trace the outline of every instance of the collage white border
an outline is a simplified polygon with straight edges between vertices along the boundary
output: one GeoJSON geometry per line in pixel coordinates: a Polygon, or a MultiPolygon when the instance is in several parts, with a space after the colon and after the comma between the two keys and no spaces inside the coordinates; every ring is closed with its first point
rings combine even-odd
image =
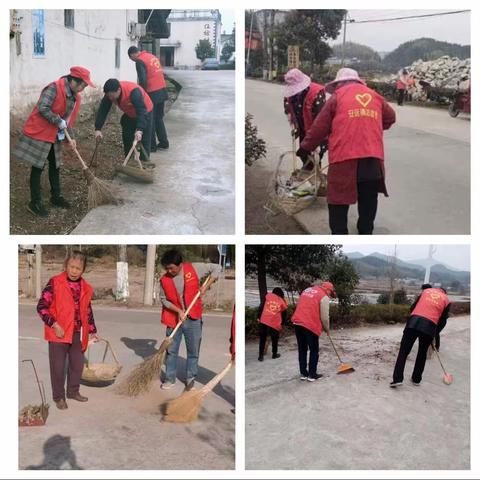
{"type": "MultiPolygon", "coordinates": [[[[346,237],[289,235],[245,236],[244,219],[244,131],[245,97],[243,33],[245,9],[274,8],[360,8],[359,3],[351,0],[338,2],[293,0],[240,0],[236,2],[232,0],[203,1],[185,0],[175,4],[175,8],[211,8],[234,9],[236,18],[237,67],[236,74],[236,180],[236,235],[106,236],[9,236],[9,89],[8,48],[9,8],[66,8],[98,9],[98,2],[88,0],[78,3],[54,0],[18,1],[7,0],[0,7],[0,56],[3,60],[2,65],[0,105],[2,162],[1,167],[4,200],[0,203],[1,260],[2,324],[3,336],[0,351],[0,365],[16,364],[18,356],[18,274],[17,245],[24,243],[62,244],[66,243],[143,244],[197,244],[236,243],[236,281],[238,340],[236,373],[236,471],[199,470],[117,471],[84,470],[80,471],[18,471],[18,432],[17,421],[18,399],[18,376],[16,367],[2,374],[3,393],[1,397],[0,462],[0,478],[154,478],[237,479],[272,478],[276,479],[299,478],[355,478],[362,479],[393,478],[480,478],[480,458],[475,455],[480,449],[480,350],[472,347],[480,344],[479,328],[474,320],[478,311],[476,301],[472,301],[471,351],[471,471],[390,471],[376,470],[366,471],[344,470],[255,471],[244,470],[245,461],[244,342],[243,328],[244,304],[244,245],[249,243],[314,244],[328,243],[369,244],[430,244],[471,244],[472,286],[472,299],[480,286],[477,271],[480,259],[480,223],[474,213],[480,212],[480,168],[475,161],[478,157],[478,138],[472,135],[472,208],[472,236],[402,236],[346,237]]],[[[410,9],[471,9],[472,45],[473,111],[479,112],[478,93],[478,59],[479,31],[473,27],[480,25],[480,7],[473,1],[420,1],[404,0],[401,8],[410,9]]],[[[378,0],[365,0],[360,7],[367,9],[399,8],[378,0]]],[[[171,2],[141,2],[143,8],[159,8],[171,2]]],[[[132,8],[131,1],[117,0],[114,9],[132,8]]],[[[478,122],[473,115],[471,132],[478,132],[478,122]]]]}

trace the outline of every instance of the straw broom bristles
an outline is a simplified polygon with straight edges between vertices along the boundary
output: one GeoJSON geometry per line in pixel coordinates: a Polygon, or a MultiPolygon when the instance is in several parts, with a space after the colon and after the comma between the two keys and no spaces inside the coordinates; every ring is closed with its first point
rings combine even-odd
{"type": "Polygon", "coordinates": [[[193,390],[183,393],[181,396],[166,403],[164,407],[164,415],[163,420],[165,421],[177,423],[188,423],[196,420],[203,404],[204,397],[213,390],[217,384],[221,381],[233,366],[233,360],[231,360],[223,370],[198,391],[193,390]]]}
{"type": "Polygon", "coordinates": [[[88,208],[91,209],[95,208],[98,206],[108,204],[118,204],[118,200],[115,195],[112,189],[108,183],[94,176],[92,172],[88,169],[84,169],[84,175],[87,180],[88,188],[88,208]]]}

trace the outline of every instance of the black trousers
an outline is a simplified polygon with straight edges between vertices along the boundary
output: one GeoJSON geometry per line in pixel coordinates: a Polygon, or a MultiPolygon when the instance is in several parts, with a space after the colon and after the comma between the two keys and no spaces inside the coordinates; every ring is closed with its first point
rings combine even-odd
{"type": "Polygon", "coordinates": [[[75,332],[72,340],[72,344],[65,343],[49,342],[49,353],[50,373],[52,389],[52,395],[55,402],[65,398],[65,366],[68,358],[67,383],[67,396],[74,396],[79,392],[81,375],[83,370],[84,358],[81,348],[80,332],[75,332]]]}
{"type": "Polygon", "coordinates": [[[158,140],[158,146],[162,148],[169,148],[169,143],[167,133],[163,118],[164,118],[164,107],[166,99],[168,99],[168,94],[164,94],[166,95],[150,96],[154,104],[153,115],[153,126],[151,134],[151,148],[156,150],[157,144],[157,138],[158,140]]]}
{"type": "MultiPolygon", "coordinates": [[[[136,130],[137,120],[138,119],[130,117],[125,114],[123,114],[120,121],[122,129],[122,137],[124,149],[124,155],[126,156],[131,148],[136,130]]],[[[152,128],[153,110],[147,114],[147,124],[143,132],[142,141],[143,146],[149,157],[151,149],[151,143],[150,141],[152,133],[152,128]]],[[[142,161],[148,161],[142,150],[140,157],[142,161]]]]}
{"type": "Polygon", "coordinates": [[[401,106],[403,105],[405,96],[405,89],[398,89],[397,102],[398,105],[401,106]]]}
{"type": "MultiPolygon", "coordinates": [[[[378,180],[360,182],[357,184],[358,194],[358,198],[357,202],[358,214],[357,229],[359,234],[368,235],[373,234],[374,222],[376,216],[378,203],[378,180]]],[[[329,214],[329,226],[333,235],[343,234],[348,235],[348,217],[349,205],[338,205],[328,204],[329,214]]]]}
{"type": "Polygon", "coordinates": [[[265,349],[266,341],[269,334],[272,342],[272,357],[278,353],[278,349],[279,331],[267,325],[260,323],[259,326],[260,337],[259,350],[259,357],[263,357],[265,349]]]}
{"type": "Polygon", "coordinates": [[[421,382],[427,356],[428,349],[432,342],[432,337],[412,328],[406,328],[403,333],[400,348],[394,370],[393,377],[393,382],[402,382],[404,378],[404,370],[407,358],[415,342],[418,337],[419,344],[418,351],[413,372],[411,377],[414,382],[419,383],[421,382]]]}
{"type": "Polygon", "coordinates": [[[314,377],[316,375],[319,356],[319,336],[307,329],[299,325],[295,325],[295,332],[297,340],[299,365],[301,375],[304,376],[314,377]],[[307,355],[309,349],[310,353],[307,370],[307,355]]]}
{"type": "MultiPolygon", "coordinates": [[[[48,161],[48,172],[51,191],[51,195],[53,198],[57,198],[61,195],[60,180],[60,169],[56,167],[56,162],[53,143],[47,157],[48,161]]],[[[32,166],[30,177],[30,187],[31,201],[34,203],[41,201],[41,176],[44,168],[39,168],[32,166]]]]}

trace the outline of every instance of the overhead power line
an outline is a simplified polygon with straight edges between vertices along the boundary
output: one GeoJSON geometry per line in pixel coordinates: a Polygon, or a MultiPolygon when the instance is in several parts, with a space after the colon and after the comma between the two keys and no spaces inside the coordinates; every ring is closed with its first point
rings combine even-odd
{"type": "Polygon", "coordinates": [[[470,12],[470,10],[460,10],[458,11],[454,11],[437,13],[418,15],[405,16],[399,17],[380,19],[375,19],[355,21],[354,19],[350,19],[349,22],[357,24],[366,23],[371,23],[384,22],[401,20],[408,19],[414,19],[430,17],[449,15],[470,12]]]}

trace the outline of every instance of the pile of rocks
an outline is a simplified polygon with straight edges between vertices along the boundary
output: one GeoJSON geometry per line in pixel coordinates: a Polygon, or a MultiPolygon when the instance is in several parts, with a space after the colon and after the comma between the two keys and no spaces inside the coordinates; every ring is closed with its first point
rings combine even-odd
{"type": "Polygon", "coordinates": [[[428,82],[433,88],[452,89],[456,89],[459,83],[466,78],[470,79],[471,64],[470,59],[461,60],[455,57],[443,56],[435,60],[431,61],[416,60],[413,64],[405,68],[408,72],[409,76],[428,82]]]}

